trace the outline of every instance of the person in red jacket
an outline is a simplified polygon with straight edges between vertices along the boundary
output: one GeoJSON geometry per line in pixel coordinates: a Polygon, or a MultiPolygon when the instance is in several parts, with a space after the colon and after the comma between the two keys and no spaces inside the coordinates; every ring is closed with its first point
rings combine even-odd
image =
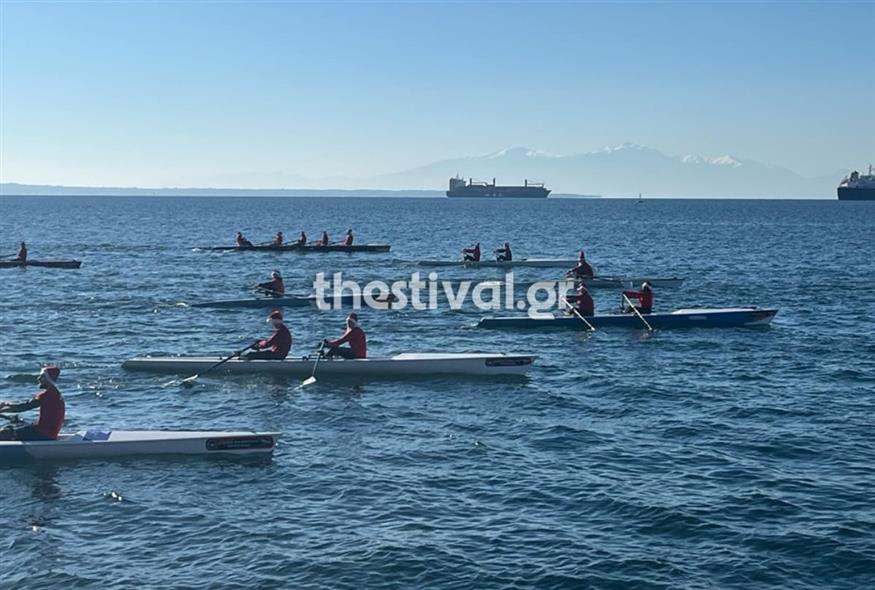
{"type": "MultiPolygon", "coordinates": [[[[654,298],[652,289],[649,282],[646,281],[642,283],[640,291],[623,291],[623,294],[630,299],[636,299],[639,301],[639,305],[634,307],[642,314],[650,314],[652,311],[653,300],[654,298]]],[[[628,312],[632,312],[631,308],[628,312]]]]}
{"type": "Polygon", "coordinates": [[[367,346],[366,335],[362,329],[358,324],[357,314],[352,313],[347,317],[346,324],[346,330],[342,336],[335,340],[331,340],[327,339],[323,340],[323,346],[329,349],[325,356],[328,357],[340,356],[346,359],[362,359],[367,358],[367,346]],[[347,347],[341,346],[346,343],[350,345],[347,347]]]}
{"type": "Polygon", "coordinates": [[[580,250],[579,252],[578,261],[575,267],[569,270],[566,274],[566,276],[575,278],[577,280],[588,280],[593,278],[594,274],[592,267],[586,262],[584,251],[580,250]]]}
{"type": "Polygon", "coordinates": [[[299,237],[298,242],[297,240],[296,245],[301,246],[306,246],[307,244],[307,237],[304,231],[302,230],[299,237]]]}
{"type": "Polygon", "coordinates": [[[275,237],[272,241],[270,245],[273,247],[282,247],[284,239],[282,231],[278,231],[275,237]]]}
{"type": "Polygon", "coordinates": [[[236,246],[240,248],[249,248],[253,247],[252,242],[245,238],[242,233],[238,231],[235,238],[236,246]]]}
{"type": "Polygon", "coordinates": [[[19,249],[17,253],[16,260],[23,262],[27,260],[28,253],[26,245],[24,241],[21,241],[19,249]]]}
{"type": "MultiPolygon", "coordinates": [[[[594,302],[584,283],[582,283],[577,287],[577,292],[574,298],[575,302],[574,309],[581,315],[585,317],[590,317],[594,315],[594,302]]],[[[570,310],[569,313],[573,313],[570,310]]]]}
{"type": "Polygon", "coordinates": [[[251,347],[256,351],[245,354],[245,358],[249,360],[281,360],[286,358],[292,347],[292,336],[290,332],[283,322],[283,316],[281,310],[273,310],[266,320],[274,327],[274,332],[269,339],[256,341],[251,347]]]}
{"type": "Polygon", "coordinates": [[[503,247],[499,248],[495,250],[496,256],[496,261],[512,261],[512,252],[510,247],[509,242],[505,242],[503,247]]]}
{"type": "Polygon", "coordinates": [[[327,231],[323,230],[322,235],[319,242],[318,243],[319,246],[329,246],[330,244],[330,240],[327,231]]]}
{"type": "Polygon", "coordinates": [[[473,248],[466,248],[462,250],[463,256],[463,261],[472,261],[476,262],[480,261],[481,255],[480,244],[478,241],[473,248]]]}
{"type": "Polygon", "coordinates": [[[257,289],[265,292],[274,297],[281,297],[285,294],[283,278],[278,270],[274,270],[271,274],[271,280],[266,282],[260,283],[256,286],[257,289]]]}
{"type": "Polygon", "coordinates": [[[13,424],[0,431],[0,440],[32,441],[37,440],[56,440],[64,422],[65,412],[65,403],[56,383],[59,377],[60,369],[54,366],[48,366],[43,368],[39,376],[38,382],[42,388],[31,400],[19,403],[9,402],[0,402],[0,412],[20,413],[36,408],[40,409],[38,420],[35,424],[26,423],[17,425],[13,424]]]}
{"type": "Polygon", "coordinates": [[[348,246],[352,246],[353,244],[354,239],[353,234],[351,228],[347,231],[343,244],[343,245],[348,246]]]}

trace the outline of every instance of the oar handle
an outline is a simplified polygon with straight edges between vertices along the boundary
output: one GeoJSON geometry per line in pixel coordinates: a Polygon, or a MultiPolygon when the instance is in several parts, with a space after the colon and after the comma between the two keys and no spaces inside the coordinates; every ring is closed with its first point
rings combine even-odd
{"type": "Polygon", "coordinates": [[[21,422],[21,419],[16,415],[14,415],[0,414],[0,417],[12,423],[17,423],[21,422]]]}

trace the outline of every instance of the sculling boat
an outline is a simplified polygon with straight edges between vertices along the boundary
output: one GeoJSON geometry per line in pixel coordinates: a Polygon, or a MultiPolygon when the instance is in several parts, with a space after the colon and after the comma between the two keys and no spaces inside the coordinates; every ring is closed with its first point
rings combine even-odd
{"type": "Polygon", "coordinates": [[[62,435],[55,441],[0,441],[0,463],[34,460],[48,460],[121,457],[144,455],[189,455],[214,456],[265,455],[273,452],[280,434],[273,432],[238,431],[232,432],[208,431],[101,431],[94,430],[62,435]]]}
{"type": "Polygon", "coordinates": [[[304,246],[295,244],[282,245],[284,246],[260,245],[248,246],[244,247],[236,246],[219,246],[201,247],[195,248],[195,250],[218,251],[248,251],[271,252],[299,252],[303,253],[312,252],[344,252],[348,253],[369,252],[389,252],[391,246],[388,244],[372,244],[350,245],[334,244],[326,246],[316,245],[308,245],[304,246]]]}
{"type": "MultiPolygon", "coordinates": [[[[192,303],[190,307],[233,308],[268,308],[291,307],[308,307],[317,305],[317,298],[314,294],[307,296],[289,296],[274,298],[260,298],[229,300],[222,300],[192,303]]],[[[340,305],[353,305],[355,298],[351,295],[344,295],[340,297],[340,305]]],[[[324,303],[329,306],[333,306],[335,302],[333,296],[325,296],[324,303]]],[[[361,297],[362,303],[365,299],[361,297]]]]}
{"type": "MultiPolygon", "coordinates": [[[[584,281],[588,288],[628,288],[637,286],[646,281],[656,288],[677,288],[681,286],[685,279],[676,277],[664,278],[608,276],[598,276],[584,281]]],[[[557,285],[570,291],[575,288],[575,279],[569,279],[530,281],[514,281],[513,285],[517,288],[527,288],[536,284],[549,288],[555,288],[557,285]]],[[[476,281],[480,284],[493,284],[504,287],[508,284],[504,281],[496,280],[476,281]]],[[[473,280],[469,279],[451,278],[453,279],[440,279],[441,282],[454,284],[473,280]]]]}
{"type": "Polygon", "coordinates": [[[417,262],[418,266],[429,267],[454,267],[477,268],[493,268],[527,267],[550,268],[556,267],[561,268],[570,268],[574,266],[577,261],[573,259],[520,259],[510,261],[482,260],[477,262],[456,260],[455,261],[441,260],[422,260],[417,262]]]}
{"type": "MultiPolygon", "coordinates": [[[[680,309],[672,312],[644,314],[646,321],[655,329],[693,328],[698,327],[721,328],[767,326],[777,313],[778,309],[749,307],[745,308],[691,309],[680,309]]],[[[496,329],[549,329],[554,328],[577,329],[588,329],[585,323],[575,316],[554,316],[540,318],[532,318],[527,316],[482,318],[476,326],[483,328],[496,329]]],[[[608,314],[596,315],[586,318],[595,328],[608,328],[613,327],[639,329],[646,329],[640,318],[634,313],[608,314]]]]}
{"type": "MultiPolygon", "coordinates": [[[[434,375],[522,375],[530,369],[536,356],[495,353],[406,353],[387,357],[375,357],[363,359],[322,358],[315,371],[319,378],[330,376],[363,376],[402,377],[434,375]]],[[[227,373],[251,373],[308,377],[312,374],[316,356],[277,360],[253,360],[235,359],[224,363],[221,370],[227,373]]],[[[167,373],[196,374],[213,366],[221,359],[217,357],[146,357],[127,360],[121,365],[125,369],[167,373]]]]}
{"type": "Polygon", "coordinates": [[[59,268],[62,269],[79,269],[82,263],[78,260],[28,260],[24,261],[16,260],[0,260],[0,268],[33,267],[59,268]]]}

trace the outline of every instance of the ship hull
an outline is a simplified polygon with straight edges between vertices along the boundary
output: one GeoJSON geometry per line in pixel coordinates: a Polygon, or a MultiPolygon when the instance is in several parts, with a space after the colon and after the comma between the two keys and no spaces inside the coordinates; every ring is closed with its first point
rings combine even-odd
{"type": "Polygon", "coordinates": [[[838,200],[854,200],[858,201],[863,200],[875,200],[875,188],[865,188],[840,186],[837,189],[838,200]]]}
{"type": "Polygon", "coordinates": [[[547,198],[551,190],[540,187],[492,186],[470,186],[463,189],[449,190],[446,193],[447,197],[455,198],[547,198]]]}

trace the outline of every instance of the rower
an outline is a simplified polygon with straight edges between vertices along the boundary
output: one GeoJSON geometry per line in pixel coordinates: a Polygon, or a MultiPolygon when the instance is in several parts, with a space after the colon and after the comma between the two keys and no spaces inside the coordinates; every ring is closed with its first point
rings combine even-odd
{"type": "Polygon", "coordinates": [[[463,254],[463,260],[467,262],[468,261],[479,262],[481,255],[480,244],[478,241],[473,248],[464,248],[462,252],[463,254]]]}
{"type": "Polygon", "coordinates": [[[298,241],[296,243],[297,246],[306,246],[307,244],[307,237],[304,231],[302,230],[299,237],[298,241]]]}
{"type": "Polygon", "coordinates": [[[330,348],[326,354],[328,358],[339,356],[345,359],[362,359],[367,358],[367,346],[366,335],[358,323],[358,318],[356,313],[350,313],[346,321],[346,330],[342,336],[335,340],[331,340],[327,339],[323,340],[323,346],[330,348]],[[347,342],[349,346],[340,346],[347,342]]]}
{"type": "Polygon", "coordinates": [[[354,241],[353,234],[351,228],[347,230],[345,238],[343,242],[344,247],[345,246],[352,246],[353,244],[353,239],[354,241]]]}
{"type": "Polygon", "coordinates": [[[566,276],[581,280],[592,280],[594,273],[592,268],[585,259],[585,254],[583,250],[579,250],[578,260],[576,266],[567,272],[566,276]]]}
{"type": "Polygon", "coordinates": [[[65,411],[65,402],[56,384],[61,370],[55,366],[46,366],[41,371],[38,378],[38,383],[42,387],[31,400],[19,403],[9,402],[0,402],[0,412],[20,413],[39,407],[39,418],[35,424],[27,423],[20,425],[10,425],[0,431],[0,440],[34,441],[39,440],[56,440],[64,421],[65,411]]]}
{"type": "Polygon", "coordinates": [[[242,248],[249,248],[253,247],[252,242],[245,238],[242,233],[238,231],[236,235],[235,243],[237,247],[242,248]]]}
{"type": "Polygon", "coordinates": [[[500,262],[505,261],[512,261],[512,254],[509,242],[505,242],[502,248],[496,249],[495,252],[497,256],[496,260],[500,262]]]}
{"type": "MultiPolygon", "coordinates": [[[[576,295],[572,298],[576,300],[574,308],[581,316],[590,317],[594,315],[594,302],[589,292],[584,283],[581,282],[577,288],[576,295]]],[[[568,314],[574,314],[570,309],[568,314]]]]}
{"type": "Polygon", "coordinates": [[[263,283],[259,283],[256,288],[266,292],[274,297],[282,297],[285,292],[283,278],[278,270],[274,270],[271,274],[271,280],[263,283]]]}
{"type": "Polygon", "coordinates": [[[26,245],[23,240],[20,244],[19,249],[17,253],[16,260],[23,262],[25,262],[27,258],[28,253],[26,245]]]}
{"type": "MultiPolygon", "coordinates": [[[[649,282],[643,281],[640,291],[634,291],[630,290],[622,292],[625,296],[631,299],[638,299],[639,305],[635,307],[641,314],[650,314],[652,311],[653,300],[654,298],[652,288],[649,282]]],[[[630,308],[628,312],[633,312],[630,308]]],[[[624,308],[625,306],[625,299],[624,301],[624,308]]]]}
{"type": "Polygon", "coordinates": [[[256,341],[251,347],[256,352],[250,352],[245,355],[246,360],[280,360],[285,359],[291,349],[293,340],[290,332],[283,322],[283,316],[281,310],[273,310],[266,320],[274,327],[274,332],[269,339],[256,341]]]}
{"type": "Polygon", "coordinates": [[[321,246],[326,247],[330,245],[330,241],[329,236],[327,233],[327,231],[323,230],[321,238],[319,242],[320,247],[321,246]]]}
{"type": "Polygon", "coordinates": [[[273,247],[282,247],[283,245],[283,233],[280,231],[278,231],[275,237],[271,243],[270,245],[273,247]]]}

